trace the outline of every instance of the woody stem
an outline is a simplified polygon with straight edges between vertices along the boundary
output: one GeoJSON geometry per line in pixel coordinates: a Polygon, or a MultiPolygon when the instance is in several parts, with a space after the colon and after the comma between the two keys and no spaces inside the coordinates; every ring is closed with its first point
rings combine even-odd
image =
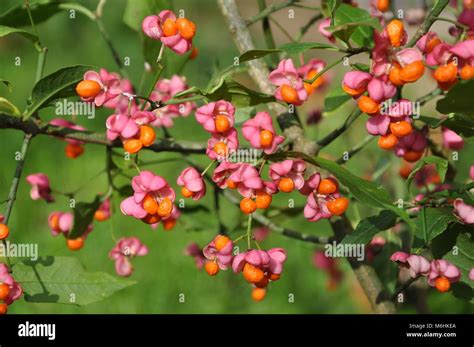
{"type": "Polygon", "coordinates": [[[247,244],[249,250],[251,247],[251,234],[252,218],[252,214],[249,214],[248,218],[247,229],[247,244]]]}

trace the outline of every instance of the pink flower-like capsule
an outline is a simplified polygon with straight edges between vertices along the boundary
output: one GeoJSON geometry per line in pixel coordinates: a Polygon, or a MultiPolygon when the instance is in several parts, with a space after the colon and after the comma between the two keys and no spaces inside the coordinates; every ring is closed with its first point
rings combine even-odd
{"type": "Polygon", "coordinates": [[[134,191],[134,195],[129,197],[122,201],[120,208],[123,214],[132,216],[149,224],[153,224],[158,223],[161,219],[169,216],[173,210],[173,203],[176,197],[174,190],[169,185],[163,177],[156,175],[149,171],[143,171],[132,179],[132,187],[134,191]]]}
{"type": "Polygon", "coordinates": [[[410,275],[415,278],[421,275],[426,277],[430,272],[430,267],[431,269],[430,263],[427,259],[422,256],[416,255],[411,255],[404,252],[398,251],[391,255],[390,260],[398,263],[402,267],[409,269],[410,275]]]}
{"type": "Polygon", "coordinates": [[[147,16],[142,23],[142,31],[149,37],[156,40],[160,40],[162,44],[168,47],[176,53],[181,55],[191,50],[192,46],[192,41],[195,35],[196,28],[194,23],[185,18],[181,18],[177,19],[174,13],[169,10],[164,10],[157,15],[147,16]]]}
{"type": "Polygon", "coordinates": [[[232,189],[236,189],[237,185],[232,181],[228,179],[242,164],[223,161],[218,165],[214,171],[212,178],[213,182],[217,184],[221,189],[229,188],[232,189]]]}
{"type": "Polygon", "coordinates": [[[366,123],[366,129],[368,133],[375,136],[380,135],[384,136],[388,134],[389,132],[389,128],[391,121],[390,117],[386,115],[379,115],[373,116],[368,119],[366,123]]]}
{"type": "MultiPolygon", "coordinates": [[[[124,78],[120,78],[119,87],[121,94],[105,102],[103,106],[110,109],[115,109],[115,113],[123,113],[123,114],[127,113],[129,102],[129,98],[126,94],[134,94],[134,91],[132,83],[130,80],[124,78]]],[[[135,100],[131,101],[131,107],[136,108],[137,106],[135,100]]]]}
{"type": "MultiPolygon", "coordinates": [[[[189,116],[196,106],[196,104],[192,102],[186,102],[179,104],[174,104],[161,107],[153,111],[157,119],[151,123],[152,126],[169,128],[173,126],[173,118],[176,118],[180,116],[185,117],[189,116]]],[[[163,103],[167,102],[177,94],[189,88],[188,87],[185,77],[174,75],[169,79],[162,79],[158,81],[150,97],[151,100],[163,103]]]]}
{"type": "Polygon", "coordinates": [[[110,199],[107,198],[99,207],[96,211],[94,215],[94,219],[97,221],[104,221],[110,218],[111,214],[110,203],[110,199]]]}
{"type": "MultiPolygon", "coordinates": [[[[316,222],[322,219],[326,219],[332,217],[333,214],[327,209],[327,204],[331,199],[327,196],[320,196],[316,194],[312,193],[313,194],[308,195],[307,201],[304,208],[304,216],[308,221],[312,222],[316,222]]],[[[339,197],[339,194],[335,193],[337,194],[332,194],[335,198],[339,197]]]]}
{"type": "Polygon", "coordinates": [[[9,305],[16,300],[19,299],[23,292],[22,287],[18,284],[10,273],[8,266],[2,263],[0,265],[0,283],[3,283],[9,286],[9,293],[5,299],[3,300],[5,304],[9,305]]]}
{"type": "Polygon", "coordinates": [[[133,113],[130,117],[124,114],[114,114],[108,117],[106,121],[107,133],[107,138],[112,141],[119,137],[123,140],[134,138],[138,136],[140,131],[140,126],[143,125],[149,124],[156,120],[156,116],[152,112],[146,111],[142,111],[138,110],[133,113]]]}
{"type": "Polygon", "coordinates": [[[57,211],[53,211],[48,217],[48,224],[54,237],[61,233],[67,236],[73,226],[74,218],[72,213],[68,212],[65,213],[57,211]]]}
{"type": "Polygon", "coordinates": [[[391,261],[396,262],[401,266],[406,267],[408,267],[407,262],[407,260],[410,255],[407,253],[400,251],[396,251],[398,252],[393,253],[391,257],[390,258],[391,261]]]}
{"type": "Polygon", "coordinates": [[[201,124],[205,130],[211,133],[224,133],[234,126],[234,121],[235,107],[231,103],[224,100],[220,100],[218,101],[209,103],[198,108],[196,111],[195,115],[197,122],[201,124]]]}
{"type": "Polygon", "coordinates": [[[443,146],[448,149],[455,150],[459,150],[463,148],[464,146],[464,141],[462,137],[460,136],[455,132],[445,127],[442,127],[443,142],[443,146]]]}
{"type": "Polygon", "coordinates": [[[203,254],[202,250],[197,243],[194,242],[187,245],[184,251],[184,254],[193,258],[195,262],[195,264],[198,269],[202,269],[204,266],[206,259],[203,254]]]}
{"type": "Polygon", "coordinates": [[[327,38],[329,42],[335,42],[335,38],[332,33],[327,30],[328,27],[331,26],[331,18],[324,18],[318,26],[318,30],[320,34],[327,38]]]}
{"type": "Polygon", "coordinates": [[[472,165],[471,167],[470,165],[470,169],[469,173],[471,180],[474,180],[474,165],[472,165]]]}
{"type": "Polygon", "coordinates": [[[428,277],[428,284],[433,287],[436,286],[437,280],[440,278],[446,278],[450,283],[454,283],[459,281],[461,277],[461,273],[457,267],[451,263],[444,259],[432,260],[431,265],[430,271],[428,277]]]}
{"type": "Polygon", "coordinates": [[[206,186],[202,176],[195,168],[191,167],[186,167],[181,173],[177,179],[177,184],[182,187],[181,192],[183,196],[187,198],[192,197],[193,200],[199,200],[205,196],[206,190],[206,186]]]}
{"type": "Polygon", "coordinates": [[[422,53],[426,55],[430,54],[433,50],[441,41],[436,33],[432,31],[430,31],[424,35],[417,41],[416,46],[422,53]]]}
{"type": "Polygon", "coordinates": [[[474,281],[474,268],[471,268],[471,269],[468,276],[471,281],[474,281]]]}
{"type": "Polygon", "coordinates": [[[26,176],[26,180],[32,187],[30,193],[31,199],[35,200],[44,199],[47,203],[55,201],[52,195],[51,196],[51,191],[50,184],[48,176],[42,173],[37,173],[26,176]]]}
{"type": "Polygon", "coordinates": [[[321,179],[321,177],[319,173],[313,173],[309,178],[305,180],[304,184],[299,190],[300,193],[307,196],[316,191],[317,192],[321,179]]]}
{"type": "Polygon", "coordinates": [[[139,127],[133,119],[124,114],[113,114],[107,118],[106,122],[107,134],[107,138],[112,141],[119,137],[122,139],[127,139],[135,137],[139,132],[139,127]]]}
{"type": "Polygon", "coordinates": [[[110,258],[115,261],[115,267],[116,273],[120,276],[126,277],[131,275],[133,271],[133,267],[130,261],[133,257],[140,256],[144,256],[148,254],[148,249],[138,238],[134,237],[130,237],[128,238],[121,238],[114,247],[109,253],[110,258]]]}
{"type": "Polygon", "coordinates": [[[274,281],[279,279],[282,272],[284,264],[287,258],[287,252],[282,248],[274,248],[267,251],[261,250],[251,250],[239,254],[233,258],[232,264],[232,268],[235,273],[239,273],[242,272],[245,279],[249,282],[254,284],[258,287],[266,287],[269,281],[270,280],[274,281]]]}
{"type": "Polygon", "coordinates": [[[431,66],[440,65],[445,65],[452,58],[453,54],[452,50],[452,46],[446,43],[442,42],[442,43],[437,44],[429,54],[427,54],[425,60],[427,64],[431,66]]]}
{"type": "Polygon", "coordinates": [[[260,190],[264,188],[264,183],[257,169],[253,166],[247,163],[243,163],[229,176],[229,180],[236,186],[240,194],[245,197],[249,198],[254,195],[256,190],[260,190]]]}
{"type": "Polygon", "coordinates": [[[270,177],[278,187],[279,190],[283,192],[291,192],[295,188],[299,190],[303,187],[304,183],[304,179],[303,175],[306,168],[306,165],[304,161],[299,159],[293,160],[289,159],[283,161],[279,163],[274,163],[270,165],[269,172],[270,177]]]}
{"type": "Polygon", "coordinates": [[[348,94],[356,98],[363,94],[367,89],[368,84],[372,79],[372,75],[369,73],[361,71],[350,71],[345,74],[343,79],[342,86],[343,90],[348,94]]]}
{"type": "Polygon", "coordinates": [[[300,77],[292,59],[282,59],[279,64],[278,67],[269,74],[269,78],[270,82],[278,87],[275,92],[275,97],[277,100],[284,101],[290,104],[299,105],[303,104],[303,102],[307,100],[308,94],[304,86],[303,79],[300,77]]]}
{"type": "Polygon", "coordinates": [[[462,199],[459,198],[454,201],[453,206],[454,204],[454,211],[455,215],[459,218],[462,223],[469,224],[474,224],[474,206],[465,203],[462,199]]]}
{"type": "Polygon", "coordinates": [[[243,124],[242,131],[244,138],[248,140],[253,147],[257,149],[262,149],[267,155],[275,152],[277,148],[284,140],[283,136],[276,135],[273,125],[272,118],[268,112],[258,112],[255,117],[248,120],[243,124]]]}
{"type": "MultiPolygon", "coordinates": [[[[300,189],[300,193],[308,196],[304,209],[304,216],[308,221],[315,222],[323,219],[332,217],[334,213],[339,213],[339,208],[337,212],[332,212],[328,207],[328,202],[330,204],[340,198],[338,183],[334,178],[330,177],[323,180],[322,181],[319,173],[314,173],[305,181],[304,186],[300,189]]],[[[341,214],[346,210],[341,210],[341,214]]]]}
{"type": "Polygon", "coordinates": [[[425,136],[422,132],[414,131],[406,136],[400,138],[394,150],[396,155],[399,157],[404,157],[404,159],[410,162],[417,161],[422,155],[422,151],[427,147],[427,141],[425,136]]]}
{"type": "MultiPolygon", "coordinates": [[[[302,78],[307,80],[311,80],[326,67],[326,62],[322,60],[318,59],[311,59],[305,64],[297,69],[298,73],[302,78]]],[[[327,74],[319,77],[311,84],[304,82],[304,86],[309,96],[317,89],[323,86],[327,79],[327,74]]]]}
{"type": "Polygon", "coordinates": [[[226,270],[231,264],[233,256],[232,252],[233,250],[233,243],[228,237],[221,235],[217,235],[209,244],[204,247],[203,252],[205,258],[212,262],[215,262],[220,270],[226,270]]]}
{"type": "Polygon", "coordinates": [[[100,87],[100,91],[96,95],[87,97],[81,97],[82,100],[88,102],[94,102],[97,107],[104,105],[108,101],[113,99],[120,95],[122,91],[120,87],[120,76],[115,73],[110,73],[104,69],[100,69],[99,74],[95,71],[87,71],[84,75],[83,81],[92,81],[97,83],[100,87]]]}
{"type": "Polygon", "coordinates": [[[208,141],[207,146],[206,153],[209,158],[213,160],[226,161],[229,154],[237,149],[239,145],[237,129],[231,127],[229,130],[223,133],[212,133],[211,137],[208,141]]]}
{"type": "Polygon", "coordinates": [[[428,260],[422,256],[412,254],[407,258],[407,262],[409,266],[409,270],[410,274],[413,278],[415,278],[421,275],[423,276],[427,276],[430,272],[430,264],[428,260]]]}
{"type": "Polygon", "coordinates": [[[383,101],[393,97],[397,91],[396,87],[387,80],[387,76],[386,75],[382,77],[375,77],[371,79],[367,86],[368,93],[370,98],[375,101],[379,103],[383,101]]]}

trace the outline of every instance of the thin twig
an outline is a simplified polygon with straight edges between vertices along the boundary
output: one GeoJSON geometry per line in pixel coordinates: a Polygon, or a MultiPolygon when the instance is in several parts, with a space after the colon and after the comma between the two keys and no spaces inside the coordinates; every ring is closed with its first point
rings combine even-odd
{"type": "Polygon", "coordinates": [[[287,0],[287,1],[280,3],[274,4],[270,6],[267,7],[258,14],[252,17],[245,22],[249,26],[258,21],[266,18],[273,13],[280,10],[281,9],[288,7],[294,4],[295,0],[287,0]]]}
{"type": "Polygon", "coordinates": [[[417,30],[408,43],[405,47],[413,47],[418,41],[421,37],[427,33],[432,25],[437,19],[437,18],[448,4],[450,0],[437,0],[433,6],[426,16],[424,21],[417,30]]]}
{"type": "Polygon", "coordinates": [[[360,109],[356,107],[353,111],[342,125],[332,131],[327,135],[323,138],[317,142],[319,149],[323,148],[331,143],[349,128],[358,118],[362,113],[360,109]]]}
{"type": "MultiPolygon", "coordinates": [[[[119,141],[111,141],[106,138],[105,134],[97,133],[89,131],[83,131],[67,128],[54,126],[31,118],[26,121],[22,121],[19,117],[0,112],[0,129],[15,129],[20,130],[27,134],[35,135],[47,135],[54,136],[66,139],[72,139],[81,141],[88,143],[120,148],[123,144],[119,141]]],[[[188,141],[178,141],[171,139],[161,139],[156,141],[152,146],[142,148],[148,150],[155,152],[165,152],[163,151],[191,154],[205,154],[207,145],[188,141]]]]}

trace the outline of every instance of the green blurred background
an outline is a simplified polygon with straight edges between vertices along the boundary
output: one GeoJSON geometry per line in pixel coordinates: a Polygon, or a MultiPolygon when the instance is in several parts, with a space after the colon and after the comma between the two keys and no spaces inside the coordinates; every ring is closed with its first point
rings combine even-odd
{"type": "MultiPolygon", "coordinates": [[[[173,231],[154,230],[137,220],[117,213],[113,218],[116,236],[136,236],[151,250],[147,256],[133,259],[135,271],[131,277],[137,284],[119,292],[106,300],[83,307],[68,305],[26,303],[23,298],[10,307],[10,313],[369,313],[371,308],[345,260],[338,263],[344,271],[344,279],[335,290],[327,290],[328,275],[311,265],[315,245],[272,234],[262,244],[264,248],[283,247],[288,251],[288,260],[281,280],[272,284],[266,299],[258,304],[250,299],[250,286],[240,277],[227,270],[213,279],[195,268],[193,259],[182,254],[185,246],[194,241],[202,246],[211,240],[216,231],[188,232],[179,223],[173,231]],[[179,303],[179,294],[185,294],[185,303],[179,303]]],[[[49,176],[53,189],[63,192],[69,192],[88,182],[76,197],[80,201],[91,201],[93,196],[107,189],[105,174],[91,180],[105,165],[105,147],[87,144],[85,153],[74,161],[64,156],[65,143],[57,139],[40,136],[34,138],[28,156],[10,223],[12,241],[19,243],[38,243],[40,255],[70,255],[62,237],[53,238],[47,224],[47,215],[54,210],[68,211],[68,199],[57,194],[55,204],[31,200],[24,178],[30,173],[43,172],[49,176]]],[[[45,75],[69,65],[88,64],[117,71],[112,57],[94,23],[78,12],[74,20],[64,11],[37,26],[42,42],[48,48],[45,75]]],[[[205,86],[217,67],[229,66],[238,53],[215,1],[175,0],[175,10],[184,9],[187,16],[197,24],[198,30],[195,45],[199,50],[199,57],[185,66],[183,72],[190,85],[205,86]]],[[[23,110],[34,81],[37,53],[32,45],[21,37],[13,35],[0,40],[0,76],[12,82],[13,90],[0,86],[0,93],[23,110]],[[21,66],[14,66],[15,57],[21,57],[21,66]]],[[[134,84],[139,85],[143,70],[143,61],[138,34],[122,23],[126,0],[109,0],[104,9],[104,23],[121,56],[130,58],[131,65],[125,68],[134,84]]],[[[356,175],[369,176],[379,167],[384,165],[389,168],[381,178],[395,199],[406,196],[404,182],[398,177],[399,159],[378,149],[374,141],[347,165],[356,175]]],[[[114,244],[111,237],[111,221],[95,224],[84,249],[72,255],[80,259],[88,271],[105,271],[115,275],[113,262],[107,256],[114,244]]],[[[2,167],[0,171],[0,200],[6,199],[16,163],[13,157],[21,145],[22,133],[12,130],[2,130],[0,136],[2,167]]],[[[363,116],[350,130],[325,149],[324,155],[336,158],[366,137],[363,116]]],[[[430,312],[462,313],[470,311],[469,305],[448,294],[443,295],[431,290],[427,299],[430,312]]],[[[308,234],[330,235],[328,222],[308,223],[300,213],[289,218],[283,215],[275,218],[276,222],[308,234]]],[[[306,127],[308,137],[319,138],[343,122],[352,106],[350,102],[342,108],[325,116],[320,124],[306,127]]],[[[177,119],[170,132],[175,138],[205,142],[208,136],[191,117],[177,119]]],[[[311,17],[312,11],[295,8],[295,18],[289,20],[284,10],[273,16],[292,35],[311,17]]],[[[178,160],[152,166],[152,170],[168,179],[175,186],[176,174],[188,165],[184,161],[178,160]]],[[[103,132],[105,119],[112,111],[104,108],[93,121],[81,117],[73,120],[89,129],[103,132]]],[[[224,222],[230,227],[241,221],[238,209],[222,201],[224,222]]],[[[303,120],[310,111],[321,107],[325,95],[319,92],[299,110],[303,120]]],[[[389,276],[397,272],[396,267],[387,260],[395,248],[389,245],[377,260],[389,276]]],[[[354,225],[362,218],[376,212],[366,207],[353,204],[348,214],[354,225]]],[[[468,168],[467,154],[474,149],[471,143],[460,153],[459,180],[466,180],[468,168]]],[[[258,12],[255,1],[238,1],[242,14],[248,18],[258,12]]],[[[420,96],[433,89],[429,76],[417,90],[411,86],[409,94],[420,96]]],[[[140,156],[142,160],[158,160],[179,157],[172,154],[145,153],[140,156]]],[[[260,24],[251,26],[258,47],[264,47],[260,24]]],[[[314,25],[303,40],[324,42],[314,25]]],[[[347,66],[331,72],[333,83],[338,84],[347,66]]],[[[1,13],[22,1],[2,0],[0,6],[1,13]]],[[[54,118],[54,107],[40,112],[41,119],[48,120],[54,118]]],[[[288,41],[285,36],[273,25],[277,45],[288,41]]],[[[315,51],[306,55],[330,60],[336,56],[315,51]]],[[[279,196],[272,205],[285,208],[288,202],[279,196]]],[[[96,8],[97,1],[77,1],[90,9],[96,8]]],[[[212,193],[199,203],[212,208],[212,193]]],[[[417,311],[409,304],[403,304],[400,311],[412,313],[417,311]]],[[[203,167],[207,164],[208,158],[201,156],[193,159],[203,167]]],[[[231,234],[235,238],[245,230],[239,225],[231,234]]],[[[238,80],[251,87],[255,86],[245,76],[238,80]]],[[[302,206],[305,202],[294,193],[296,206],[302,206]]],[[[126,184],[126,179],[117,179],[117,185],[126,184]]],[[[113,202],[116,212],[120,202],[118,198],[113,202]]],[[[425,110],[433,115],[433,107],[427,106],[425,110]]],[[[146,85],[151,84],[151,76],[147,76],[146,85]]]]}

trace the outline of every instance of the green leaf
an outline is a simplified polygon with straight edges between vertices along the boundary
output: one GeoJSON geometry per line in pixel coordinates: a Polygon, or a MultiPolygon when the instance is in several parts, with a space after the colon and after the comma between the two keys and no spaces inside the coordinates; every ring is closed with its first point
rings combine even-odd
{"type": "Polygon", "coordinates": [[[370,72],[370,66],[366,64],[360,63],[354,63],[349,65],[355,70],[366,72],[370,72]]]}
{"type": "Polygon", "coordinates": [[[12,103],[8,100],[6,98],[0,97],[0,112],[4,112],[11,115],[16,116],[20,116],[21,114],[20,110],[12,103]]]}
{"type": "Polygon", "coordinates": [[[143,20],[146,16],[153,15],[157,14],[163,10],[172,9],[172,0],[142,0],[138,1],[134,0],[128,0],[126,6],[123,17],[123,22],[132,29],[136,31],[141,31],[141,24],[143,20]]]}
{"type": "Polygon", "coordinates": [[[367,244],[371,241],[374,236],[380,232],[388,229],[392,227],[396,224],[397,217],[398,216],[391,211],[387,210],[383,210],[378,215],[369,217],[361,221],[357,226],[353,232],[345,237],[342,241],[343,244],[367,244]]]}
{"type": "MultiPolygon", "coordinates": [[[[61,11],[61,1],[39,0],[30,4],[30,10],[34,21],[36,25],[45,21],[51,17],[55,14],[61,11]]],[[[0,25],[16,27],[22,27],[31,25],[26,7],[25,7],[24,3],[15,6],[0,15],[0,25]]]]}
{"type": "Polygon", "coordinates": [[[303,53],[309,50],[317,49],[332,50],[337,51],[340,49],[333,45],[321,43],[298,42],[284,44],[276,49],[263,49],[251,50],[244,53],[239,57],[239,62],[241,63],[260,58],[264,57],[270,54],[279,53],[284,52],[290,54],[298,54],[303,53]]]}
{"type": "Polygon", "coordinates": [[[384,187],[373,182],[365,180],[355,175],[343,167],[332,161],[319,157],[313,158],[301,152],[285,152],[288,157],[300,158],[310,163],[328,171],[334,175],[343,185],[347,187],[352,195],[363,204],[391,211],[397,215],[406,222],[410,229],[415,230],[415,224],[404,210],[395,206],[392,201],[388,193],[384,187]]]}
{"type": "Polygon", "coordinates": [[[472,122],[474,115],[474,109],[472,106],[472,95],[474,95],[474,80],[472,80],[458,83],[448,91],[444,98],[438,100],[436,109],[443,114],[457,113],[469,116],[472,122]]]}
{"type": "Polygon", "coordinates": [[[421,208],[418,217],[416,221],[416,229],[414,235],[416,239],[422,240],[424,245],[428,245],[432,239],[436,237],[442,233],[447,229],[449,224],[456,221],[456,219],[453,214],[453,210],[446,208],[421,208]]]}
{"type": "Polygon", "coordinates": [[[461,278],[457,285],[453,284],[452,289],[453,295],[463,299],[469,300],[472,303],[474,303],[474,281],[469,279],[469,273],[472,268],[474,268],[474,243],[471,229],[471,233],[459,233],[454,248],[443,257],[447,260],[457,266],[461,272],[461,278]]]}
{"type": "Polygon", "coordinates": [[[38,42],[38,37],[35,35],[29,32],[24,30],[6,26],[0,25],[0,37],[3,37],[10,34],[18,34],[29,40],[34,43],[38,42]]]}
{"type": "Polygon", "coordinates": [[[256,107],[251,107],[237,108],[235,112],[234,119],[235,117],[235,126],[241,125],[246,121],[251,118],[255,116],[257,112],[256,107]]]}
{"type": "Polygon", "coordinates": [[[136,283],[136,282],[102,272],[87,272],[77,258],[69,257],[54,257],[48,256],[33,262],[29,260],[16,263],[13,269],[13,275],[16,281],[20,283],[25,293],[24,297],[26,302],[71,304],[82,306],[102,300],[110,296],[116,292],[136,283]]]}
{"type": "Polygon", "coordinates": [[[122,197],[125,198],[133,195],[134,193],[132,186],[130,184],[126,184],[117,189],[117,193],[122,197]]]}
{"type": "Polygon", "coordinates": [[[325,17],[333,17],[334,13],[341,3],[341,0],[322,0],[321,3],[321,9],[325,17]]]}
{"type": "Polygon", "coordinates": [[[39,80],[34,87],[30,98],[28,102],[28,106],[23,119],[27,119],[37,111],[42,108],[49,106],[53,102],[62,97],[72,96],[76,95],[74,89],[77,83],[81,81],[85,72],[96,68],[91,66],[80,65],[63,68],[39,80]]]}
{"type": "Polygon", "coordinates": [[[474,136],[474,118],[472,117],[461,114],[451,114],[446,117],[442,119],[432,118],[433,117],[420,116],[419,120],[430,126],[431,128],[435,129],[441,126],[446,127],[461,135],[465,137],[470,137],[474,136]]]}
{"type": "Polygon", "coordinates": [[[359,46],[363,47],[372,47],[374,43],[373,38],[373,32],[374,28],[378,30],[383,29],[376,18],[372,18],[366,10],[346,4],[341,4],[334,13],[334,22],[332,26],[327,29],[333,31],[334,35],[345,42],[352,41],[359,46]]]}
{"type": "Polygon", "coordinates": [[[217,232],[218,228],[218,224],[217,219],[213,217],[211,211],[206,207],[202,205],[197,205],[195,206],[188,206],[185,208],[181,209],[182,214],[178,220],[178,227],[183,229],[189,232],[217,232]]]}
{"type": "Polygon", "coordinates": [[[210,100],[215,101],[220,100],[224,100],[228,101],[232,103],[237,107],[248,107],[271,102],[275,102],[274,96],[261,93],[254,91],[232,80],[227,79],[223,82],[221,86],[214,91],[210,93],[203,94],[210,100]]]}
{"type": "Polygon", "coordinates": [[[235,73],[236,73],[237,69],[238,66],[234,65],[231,65],[215,73],[210,80],[206,88],[205,93],[210,94],[214,93],[216,91],[223,85],[224,81],[235,73]]]}
{"type": "Polygon", "coordinates": [[[474,182],[471,182],[467,184],[461,184],[451,183],[454,187],[450,189],[446,189],[441,191],[435,192],[430,193],[429,196],[420,201],[420,203],[425,202],[423,201],[428,200],[431,198],[444,198],[448,200],[452,200],[460,198],[464,200],[464,202],[474,206],[474,198],[470,195],[469,190],[474,188],[474,182]]]}
{"type": "Polygon", "coordinates": [[[96,196],[92,202],[88,203],[84,202],[80,202],[75,205],[74,212],[74,224],[72,229],[68,235],[68,239],[75,239],[83,235],[93,220],[96,211],[102,203],[100,196],[96,196]]]}
{"type": "Polygon", "coordinates": [[[331,90],[329,92],[326,96],[324,102],[324,111],[327,112],[331,112],[337,109],[342,106],[346,102],[351,99],[351,96],[344,92],[341,85],[338,85],[331,90]]]}
{"type": "Polygon", "coordinates": [[[0,83],[3,83],[8,89],[10,93],[12,89],[12,87],[11,83],[7,80],[3,78],[0,77],[0,83]]]}
{"type": "Polygon", "coordinates": [[[448,161],[443,158],[435,156],[428,156],[418,161],[406,180],[407,188],[410,189],[411,184],[417,172],[422,169],[425,165],[434,164],[436,167],[437,172],[440,178],[441,182],[444,182],[445,178],[448,168],[448,161]]]}
{"type": "MultiPolygon", "coordinates": [[[[456,243],[459,234],[465,232],[469,231],[468,227],[462,224],[458,223],[451,223],[445,231],[432,239],[430,248],[434,259],[440,259],[444,257],[448,252],[450,252],[456,243]]],[[[413,247],[412,250],[413,253],[413,247]]]]}
{"type": "Polygon", "coordinates": [[[152,72],[156,72],[158,65],[156,64],[156,60],[158,56],[161,46],[161,41],[152,39],[141,33],[140,37],[142,41],[142,52],[145,63],[148,63],[152,71],[152,72]]]}

